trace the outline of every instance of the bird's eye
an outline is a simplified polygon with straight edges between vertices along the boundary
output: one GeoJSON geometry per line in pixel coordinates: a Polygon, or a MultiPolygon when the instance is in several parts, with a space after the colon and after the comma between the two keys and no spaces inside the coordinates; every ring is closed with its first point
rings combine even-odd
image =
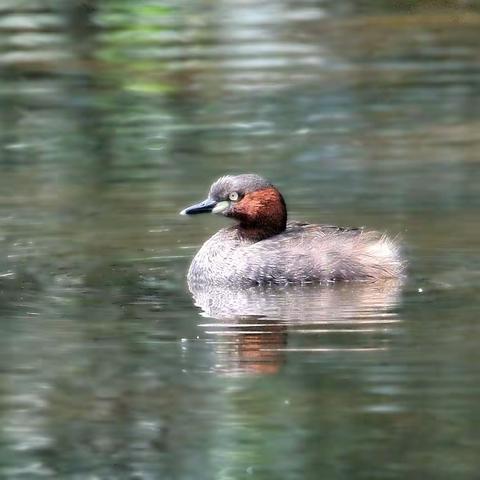
{"type": "Polygon", "coordinates": [[[232,201],[237,201],[239,197],[238,193],[236,192],[231,192],[229,195],[229,199],[232,201]]]}

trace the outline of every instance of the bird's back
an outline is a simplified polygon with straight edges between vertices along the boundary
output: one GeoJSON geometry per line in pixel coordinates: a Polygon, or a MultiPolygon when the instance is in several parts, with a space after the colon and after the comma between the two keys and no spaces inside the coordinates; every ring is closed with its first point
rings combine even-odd
{"type": "Polygon", "coordinates": [[[405,268],[395,241],[380,233],[353,228],[344,228],[328,225],[316,225],[298,222],[289,222],[285,231],[279,234],[260,241],[254,242],[240,238],[236,227],[224,228],[208,240],[199,251],[193,261],[189,273],[189,281],[206,283],[239,285],[303,283],[360,280],[365,281],[401,277],[405,268]]]}

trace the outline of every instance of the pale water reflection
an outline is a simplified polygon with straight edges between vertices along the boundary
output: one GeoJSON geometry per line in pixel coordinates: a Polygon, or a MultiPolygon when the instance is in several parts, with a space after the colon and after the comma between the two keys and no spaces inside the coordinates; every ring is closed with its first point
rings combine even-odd
{"type": "Polygon", "coordinates": [[[392,335],[397,333],[400,321],[396,308],[400,300],[402,284],[398,282],[377,282],[340,285],[311,285],[300,287],[291,286],[266,288],[256,287],[241,290],[189,284],[189,288],[197,306],[202,309],[202,314],[216,321],[199,324],[211,338],[208,343],[214,345],[217,358],[217,369],[231,373],[277,373],[285,360],[285,352],[323,353],[334,352],[370,352],[387,349],[392,335]]]}

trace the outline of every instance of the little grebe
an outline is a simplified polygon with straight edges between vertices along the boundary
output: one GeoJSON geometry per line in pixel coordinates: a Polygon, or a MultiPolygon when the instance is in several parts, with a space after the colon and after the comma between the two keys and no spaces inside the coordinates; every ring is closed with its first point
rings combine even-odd
{"type": "Polygon", "coordinates": [[[258,175],[252,174],[244,174],[235,176],[224,176],[213,183],[207,199],[183,210],[181,215],[190,215],[209,212],[235,219],[237,224],[220,230],[203,244],[191,263],[188,274],[188,282],[212,285],[247,286],[251,285],[321,283],[341,281],[368,281],[403,277],[405,264],[401,257],[398,245],[386,235],[357,228],[344,228],[328,225],[317,225],[287,220],[287,211],[285,201],[276,187],[258,175]]]}

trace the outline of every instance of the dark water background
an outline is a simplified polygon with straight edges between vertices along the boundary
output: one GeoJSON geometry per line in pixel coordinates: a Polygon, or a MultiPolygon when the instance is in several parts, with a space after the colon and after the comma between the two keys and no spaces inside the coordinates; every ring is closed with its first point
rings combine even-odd
{"type": "Polygon", "coordinates": [[[231,0],[77,2],[2,0],[0,12],[0,477],[8,479],[60,478],[65,479],[476,479],[480,468],[480,245],[480,6],[477,1],[231,0]],[[363,225],[401,235],[411,267],[407,285],[351,286],[259,292],[205,292],[194,301],[185,285],[185,271],[197,247],[225,222],[213,217],[186,219],[176,214],[182,207],[203,198],[212,180],[224,173],[258,172],[274,181],[286,196],[292,218],[344,225],[363,225]]]}

